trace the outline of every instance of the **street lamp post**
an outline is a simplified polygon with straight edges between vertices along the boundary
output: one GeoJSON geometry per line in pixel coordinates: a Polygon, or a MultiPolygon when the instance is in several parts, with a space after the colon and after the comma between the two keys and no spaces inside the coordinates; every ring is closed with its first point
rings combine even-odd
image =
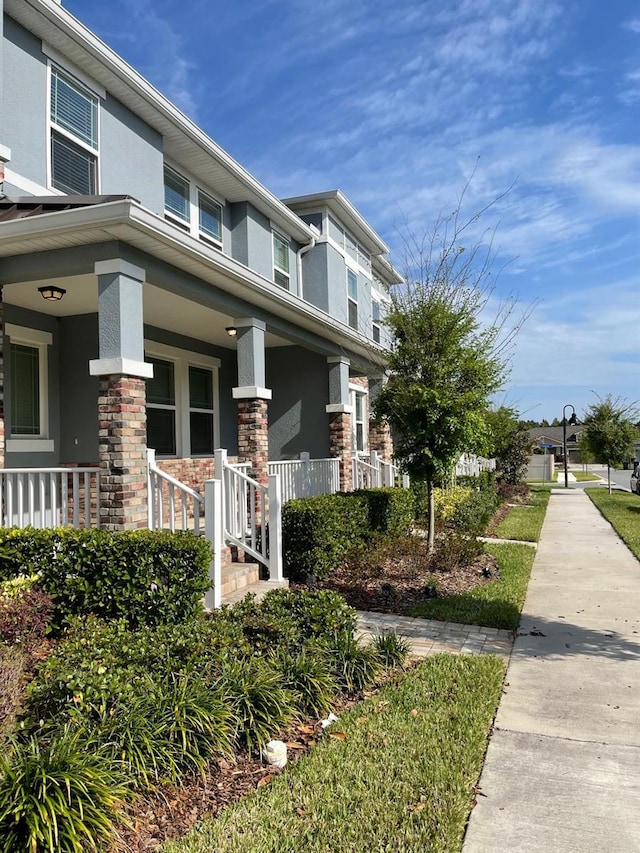
{"type": "Polygon", "coordinates": [[[566,428],[567,424],[566,413],[566,409],[571,408],[572,414],[569,420],[570,425],[577,425],[577,418],[574,406],[571,404],[566,404],[563,408],[563,417],[562,421],[563,427],[563,449],[564,471],[565,488],[568,488],[568,472],[567,449],[567,441],[566,428]]]}

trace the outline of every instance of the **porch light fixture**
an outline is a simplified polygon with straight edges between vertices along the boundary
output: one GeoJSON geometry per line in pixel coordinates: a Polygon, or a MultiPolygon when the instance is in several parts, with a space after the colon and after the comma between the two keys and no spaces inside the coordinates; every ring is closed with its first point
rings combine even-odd
{"type": "Polygon", "coordinates": [[[237,328],[233,326],[224,327],[227,334],[231,337],[235,337],[237,334],[237,328]]]}
{"type": "Polygon", "coordinates": [[[38,291],[44,299],[52,301],[59,301],[66,293],[65,289],[52,285],[47,285],[38,288],[38,291]]]}
{"type": "Polygon", "coordinates": [[[572,411],[572,414],[568,421],[569,425],[575,426],[578,422],[574,406],[571,404],[566,404],[563,408],[563,417],[562,421],[563,429],[563,448],[564,470],[564,487],[568,489],[568,471],[567,448],[567,439],[566,428],[567,426],[566,411],[569,407],[572,411]]]}

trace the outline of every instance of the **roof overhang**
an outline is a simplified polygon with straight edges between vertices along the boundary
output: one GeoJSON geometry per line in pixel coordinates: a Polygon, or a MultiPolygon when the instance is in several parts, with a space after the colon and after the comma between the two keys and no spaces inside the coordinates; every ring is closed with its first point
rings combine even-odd
{"type": "MultiPolygon", "coordinates": [[[[0,259],[41,252],[116,241],[126,244],[254,305],[265,313],[279,318],[326,340],[332,348],[356,355],[371,364],[382,366],[385,362],[386,351],[326,313],[285,290],[232,258],[183,233],[162,218],[144,208],[133,199],[124,199],[78,207],[0,222],[0,259]]],[[[11,283],[0,279],[0,284],[11,283]]]]}
{"type": "Polygon", "coordinates": [[[188,163],[190,172],[198,179],[222,193],[229,202],[248,201],[297,242],[308,243],[314,233],[289,208],[270,192],[135,70],[55,0],[3,0],[6,13],[94,80],[162,136],[165,156],[182,163],[188,163]]]}

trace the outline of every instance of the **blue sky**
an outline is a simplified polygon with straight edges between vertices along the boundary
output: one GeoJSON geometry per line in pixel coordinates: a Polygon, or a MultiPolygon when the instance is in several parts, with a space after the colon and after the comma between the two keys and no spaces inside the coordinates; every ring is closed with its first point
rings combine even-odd
{"type": "MultiPolygon", "coordinates": [[[[517,295],[522,308],[538,302],[517,338],[511,378],[498,401],[518,408],[527,418],[561,417],[563,403],[573,403],[580,413],[599,394],[611,393],[635,400],[640,398],[640,5],[634,0],[403,0],[386,4],[371,0],[326,0],[316,5],[302,0],[109,0],[63,0],[63,5],[132,64],[273,192],[283,197],[339,187],[392,247],[392,260],[402,268],[402,246],[408,230],[421,236],[440,213],[451,212],[468,177],[475,175],[465,197],[469,212],[478,210],[511,186],[511,190],[482,218],[483,228],[496,226],[498,279],[496,298],[517,295]]],[[[472,244],[480,230],[468,234],[472,244]]]]}

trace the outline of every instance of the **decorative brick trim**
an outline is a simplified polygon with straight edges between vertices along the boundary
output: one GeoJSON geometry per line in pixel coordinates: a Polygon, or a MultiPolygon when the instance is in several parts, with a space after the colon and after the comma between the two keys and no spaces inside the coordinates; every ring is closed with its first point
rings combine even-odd
{"type": "Polygon", "coordinates": [[[100,526],[109,530],[125,530],[145,528],[148,522],[147,495],[146,399],[144,379],[123,375],[112,375],[100,378],[98,404],[99,448],[99,461],[101,469],[101,489],[100,526]]]}
{"type": "Polygon", "coordinates": [[[369,381],[367,376],[349,376],[349,384],[358,386],[367,392],[369,389],[369,381]]]}
{"type": "Polygon", "coordinates": [[[344,492],[353,490],[353,468],[352,455],[353,451],[351,417],[351,413],[330,413],[329,418],[329,440],[330,456],[340,458],[340,490],[344,492]]]}

